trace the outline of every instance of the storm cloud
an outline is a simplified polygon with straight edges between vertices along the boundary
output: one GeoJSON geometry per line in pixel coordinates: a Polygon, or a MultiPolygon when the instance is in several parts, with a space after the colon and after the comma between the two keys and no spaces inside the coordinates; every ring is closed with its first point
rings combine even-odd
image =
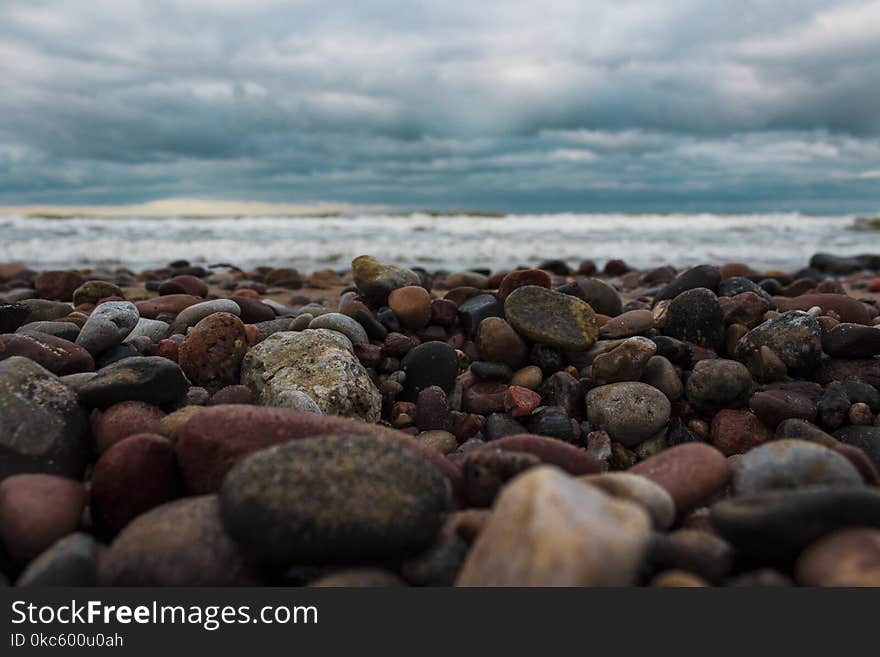
{"type": "Polygon", "coordinates": [[[815,212],[856,212],[880,210],[880,1],[822,2],[814,0],[726,1],[682,0],[417,2],[272,0],[5,0],[0,6],[0,204],[137,202],[173,197],[394,204],[403,208],[530,210],[725,210],[796,209],[815,212]]]}

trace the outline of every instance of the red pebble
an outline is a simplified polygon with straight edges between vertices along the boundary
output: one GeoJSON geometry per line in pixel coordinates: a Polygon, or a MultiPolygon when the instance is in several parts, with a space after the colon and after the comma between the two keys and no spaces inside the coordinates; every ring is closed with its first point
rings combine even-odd
{"type": "Polygon", "coordinates": [[[533,391],[523,387],[517,386],[511,386],[506,389],[504,400],[504,408],[507,413],[514,417],[520,417],[528,415],[541,404],[541,396],[533,391]]]}
{"type": "Polygon", "coordinates": [[[259,330],[255,325],[251,324],[245,324],[245,331],[247,339],[249,345],[254,345],[260,342],[260,334],[259,330]]]}
{"type": "Polygon", "coordinates": [[[156,355],[177,362],[178,360],[178,345],[175,341],[168,339],[163,339],[157,344],[156,355]]]}

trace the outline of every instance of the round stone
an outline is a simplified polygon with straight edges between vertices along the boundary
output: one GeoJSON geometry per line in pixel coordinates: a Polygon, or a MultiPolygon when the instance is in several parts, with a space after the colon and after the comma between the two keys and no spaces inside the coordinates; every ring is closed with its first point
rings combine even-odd
{"type": "Polygon", "coordinates": [[[92,312],[77,336],[76,343],[87,350],[93,355],[97,355],[121,343],[131,332],[138,322],[139,316],[137,308],[133,303],[126,301],[113,301],[100,304],[92,312]]]}
{"type": "Polygon", "coordinates": [[[791,311],[770,319],[750,331],[737,343],[734,355],[736,359],[748,365],[758,356],[761,347],[767,347],[780,358],[787,368],[793,372],[807,372],[816,368],[822,355],[821,327],[817,320],[805,312],[791,311]]]}
{"type": "Polygon", "coordinates": [[[515,290],[505,301],[504,311],[507,321],[522,335],[536,342],[573,351],[582,351],[588,349],[596,340],[598,333],[595,315],[590,305],[580,299],[538,286],[526,286],[515,290]]]}
{"type": "Polygon", "coordinates": [[[738,408],[744,406],[751,396],[754,384],[750,373],[746,367],[737,361],[720,359],[698,361],[687,381],[686,390],[687,397],[700,411],[709,412],[722,408],[738,408]]]}
{"type": "Polygon", "coordinates": [[[579,481],[599,488],[614,497],[627,500],[642,506],[651,516],[655,528],[662,531],[672,526],[676,516],[675,504],[671,496],[660,486],[645,477],[625,472],[610,472],[579,477],[579,481]]]}
{"type": "Polygon", "coordinates": [[[220,493],[224,526],[249,554],[273,563],[321,563],[344,559],[389,558],[413,552],[427,546],[442,523],[442,516],[450,504],[445,479],[432,464],[404,447],[400,442],[375,436],[332,435],[295,441],[255,453],[234,467],[226,477],[220,493]]]}
{"type": "Polygon", "coordinates": [[[742,495],[777,489],[787,489],[818,485],[849,486],[863,486],[862,478],[857,470],[846,458],[826,447],[815,443],[794,439],[781,439],[759,446],[742,455],[735,463],[733,478],[733,489],[735,494],[742,495]]]}
{"type": "Polygon", "coordinates": [[[38,332],[29,332],[0,335],[0,361],[15,356],[20,356],[28,358],[44,367],[51,372],[59,376],[95,370],[94,360],[88,351],[76,344],[65,339],[38,332]]]}
{"type": "Polygon", "coordinates": [[[640,382],[622,382],[601,386],[590,390],[586,396],[586,406],[587,418],[593,427],[606,430],[612,439],[628,447],[635,446],[653,436],[665,426],[670,417],[671,407],[669,400],[662,392],[651,386],[640,382]]]}
{"type": "Polygon", "coordinates": [[[162,357],[153,356],[149,357],[133,357],[122,359],[103,368],[79,388],[79,400],[87,406],[104,408],[121,401],[134,400],[161,406],[182,399],[189,387],[189,383],[177,363],[162,357]]]}
{"type": "Polygon", "coordinates": [[[352,261],[352,272],[355,284],[360,294],[378,306],[386,303],[389,295],[393,290],[404,287],[420,285],[419,275],[409,269],[383,264],[373,257],[364,255],[356,258],[352,261]]]}
{"type": "Polygon", "coordinates": [[[95,443],[99,453],[102,453],[115,444],[129,436],[142,433],[151,433],[156,431],[159,424],[166,415],[160,408],[140,401],[126,401],[117,403],[105,410],[94,424],[95,443]]]}
{"type": "Polygon", "coordinates": [[[406,286],[392,291],[388,297],[388,305],[395,314],[403,327],[416,330],[425,327],[431,319],[431,296],[422,286],[406,286]]]}
{"type": "Polygon", "coordinates": [[[84,283],[75,290],[73,294],[72,299],[74,306],[79,306],[85,304],[97,305],[98,301],[105,298],[112,297],[119,297],[124,298],[125,296],[121,289],[112,283],[106,281],[96,280],[91,280],[84,283]]]}
{"type": "Polygon", "coordinates": [[[431,386],[438,386],[448,393],[452,388],[458,374],[459,364],[458,357],[454,349],[448,343],[432,341],[417,346],[408,351],[402,361],[402,368],[406,375],[405,386],[405,394],[414,400],[420,391],[431,386]]]}
{"type": "Polygon", "coordinates": [[[238,383],[242,361],[247,351],[247,337],[244,324],[237,316],[227,313],[214,313],[199,321],[188,333],[178,349],[178,362],[184,373],[193,384],[203,387],[213,393],[226,386],[238,383]]]}
{"type": "Polygon", "coordinates": [[[97,582],[97,544],[93,537],[83,532],[75,532],[57,541],[28,564],[15,583],[18,588],[26,587],[95,586],[97,582]]]}
{"type": "Polygon", "coordinates": [[[528,361],[528,348],[517,332],[503,319],[499,317],[489,317],[480,322],[477,343],[480,354],[486,361],[503,363],[513,368],[519,368],[528,361]]]}
{"type": "Polygon", "coordinates": [[[795,566],[795,575],[797,582],[803,586],[847,587],[880,587],[880,530],[872,529],[853,528],[837,531],[816,542],[801,554],[795,566]]]}
{"type": "Polygon", "coordinates": [[[727,456],[747,453],[750,449],[774,439],[773,433],[751,412],[743,410],[723,409],[714,416],[711,426],[711,442],[727,456]]]}
{"type": "Polygon", "coordinates": [[[711,349],[716,352],[720,350],[724,336],[724,320],[723,311],[717,297],[711,290],[701,287],[684,291],[675,297],[668,306],[663,332],[667,336],[711,349]]]}

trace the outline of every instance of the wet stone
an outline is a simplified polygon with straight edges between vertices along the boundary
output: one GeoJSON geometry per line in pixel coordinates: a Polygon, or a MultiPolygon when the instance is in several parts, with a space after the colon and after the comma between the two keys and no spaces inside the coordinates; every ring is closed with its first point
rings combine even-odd
{"type": "Polygon", "coordinates": [[[723,335],[724,319],[722,307],[714,293],[710,290],[703,287],[699,287],[681,293],[672,300],[668,307],[663,333],[671,337],[718,351],[723,343],[723,335]]]}
{"type": "Polygon", "coordinates": [[[588,349],[596,340],[598,331],[594,312],[588,304],[576,298],[537,286],[526,286],[516,290],[505,300],[504,313],[507,321],[523,336],[539,343],[575,351],[588,349]]]}

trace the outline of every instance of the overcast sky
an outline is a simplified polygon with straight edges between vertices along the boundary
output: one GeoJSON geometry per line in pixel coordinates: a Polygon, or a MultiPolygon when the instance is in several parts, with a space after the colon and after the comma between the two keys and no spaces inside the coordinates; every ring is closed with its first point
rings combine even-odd
{"type": "Polygon", "coordinates": [[[173,197],[299,202],[321,200],[410,207],[522,210],[801,210],[815,212],[880,212],[880,1],[752,0],[624,0],[590,1],[435,0],[431,2],[368,0],[0,0],[0,204],[57,203],[131,203],[173,197]]]}

